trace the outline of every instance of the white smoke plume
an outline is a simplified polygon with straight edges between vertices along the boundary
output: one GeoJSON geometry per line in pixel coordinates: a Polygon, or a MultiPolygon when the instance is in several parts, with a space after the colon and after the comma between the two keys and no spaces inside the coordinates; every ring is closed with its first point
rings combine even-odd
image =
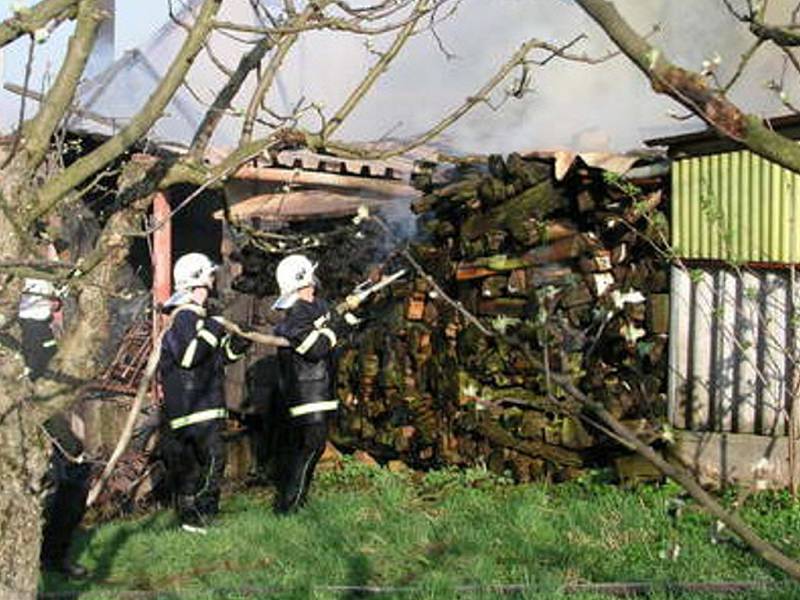
{"type": "MultiPolygon", "coordinates": [[[[417,35],[338,134],[343,138],[369,140],[387,136],[406,139],[425,130],[475,92],[522,43],[532,37],[560,45],[585,32],[589,38],[574,48],[597,56],[613,48],[609,40],[572,0],[463,0],[456,14],[438,28],[440,39],[454,58],[447,58],[431,34],[417,35]]],[[[512,99],[496,111],[483,104],[445,134],[440,143],[460,152],[502,152],[566,147],[578,150],[626,150],[640,147],[643,139],[703,128],[699,119],[677,120],[668,113],[686,113],[678,104],[653,92],[644,77],[621,55],[606,63],[592,66],[556,60],[530,71],[532,91],[520,99],[512,99]]],[[[705,60],[713,64],[722,82],[735,71],[740,57],[753,41],[746,27],[733,18],[720,0],[615,0],[619,11],[643,34],[658,24],[661,30],[650,38],[678,65],[700,71],[705,60]]],[[[327,33],[311,33],[295,48],[270,102],[284,110],[302,98],[322,104],[330,115],[374,59],[360,39],[327,33]]],[[[142,57],[127,56],[104,86],[86,86],[80,101],[96,113],[115,118],[122,125],[153,89],[183,39],[183,32],[175,26],[165,28],[140,47],[142,57]]],[[[785,59],[774,49],[764,48],[758,54],[731,95],[745,110],[767,117],[786,112],[774,91],[766,90],[766,81],[779,79],[785,59]]],[[[153,138],[185,144],[206,108],[184,89],[154,130],[153,138]]],[[[221,76],[206,58],[193,67],[189,81],[194,93],[209,102],[221,84],[221,76]]],[[[212,44],[219,59],[233,67],[246,46],[216,33],[212,44]]],[[[250,0],[229,0],[223,7],[225,20],[253,21],[250,0]]],[[[240,123],[231,117],[213,141],[219,148],[235,144],[240,123]]],[[[795,2],[788,0],[771,0],[770,21],[788,22],[795,2]]],[[[38,51],[39,85],[45,63],[56,64],[63,49],[38,51]]],[[[17,97],[3,98],[3,129],[12,127],[17,97]]],[[[784,90],[800,104],[800,89],[787,85],[784,90]]],[[[153,3],[167,22],[166,3],[153,3]]],[[[389,41],[386,35],[373,41],[378,49],[389,41]]],[[[81,123],[82,127],[96,129],[96,124],[81,123]]],[[[744,0],[732,0],[734,5],[744,5],[744,0]]],[[[247,89],[238,100],[243,105],[247,89]]],[[[17,67],[10,79],[19,77],[17,67]]]]}

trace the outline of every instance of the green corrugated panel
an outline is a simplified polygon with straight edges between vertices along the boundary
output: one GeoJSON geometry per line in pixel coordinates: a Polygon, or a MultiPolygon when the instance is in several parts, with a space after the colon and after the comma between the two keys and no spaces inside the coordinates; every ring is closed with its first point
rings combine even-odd
{"type": "MultiPolygon", "coordinates": [[[[699,247],[701,227],[701,215],[702,211],[700,202],[690,202],[689,209],[690,210],[689,221],[689,232],[687,244],[693,254],[702,255],[699,247]]],[[[701,198],[702,193],[700,172],[701,168],[701,160],[691,161],[689,166],[690,170],[690,192],[693,198],[701,198]]]]}
{"type": "Polygon", "coordinates": [[[686,180],[686,169],[683,161],[679,161],[673,164],[671,175],[672,179],[672,200],[671,198],[672,209],[670,212],[670,230],[671,243],[675,252],[679,256],[685,255],[685,246],[683,242],[682,236],[685,230],[682,224],[682,219],[686,212],[684,204],[688,195],[685,184],[686,180]]]}
{"type": "Polygon", "coordinates": [[[749,242],[749,254],[750,260],[760,261],[765,260],[762,250],[761,209],[764,199],[761,194],[762,191],[761,182],[763,174],[761,158],[750,153],[749,157],[751,164],[750,170],[751,176],[750,194],[748,200],[748,205],[750,217],[750,223],[748,240],[749,242]]]}
{"type": "Polygon", "coordinates": [[[789,229],[789,234],[787,242],[790,249],[789,254],[790,262],[796,263],[800,262],[800,221],[800,174],[790,173],[789,175],[791,193],[787,195],[787,203],[786,210],[788,214],[787,222],[789,229]]]}
{"type": "Polygon", "coordinates": [[[735,214],[732,208],[731,183],[730,178],[732,157],[730,153],[727,153],[719,155],[719,182],[720,198],[723,203],[723,216],[718,233],[718,241],[716,251],[713,258],[720,259],[726,256],[727,250],[731,244],[731,235],[730,235],[732,224],[735,214]]]}
{"type": "Polygon", "coordinates": [[[747,151],[738,151],[678,160],[673,169],[672,243],[680,257],[689,258],[763,262],[798,262],[800,258],[800,234],[796,231],[800,220],[800,176],[747,151]]]}
{"type": "Polygon", "coordinates": [[[730,225],[726,232],[728,244],[721,258],[726,258],[729,260],[739,260],[741,222],[740,197],[741,153],[729,153],[730,161],[728,176],[730,197],[728,203],[731,214],[730,225]]]}
{"type": "MultiPolygon", "coordinates": [[[[712,161],[712,156],[705,156],[701,158],[700,166],[699,179],[700,193],[706,197],[712,207],[718,205],[718,197],[713,186],[715,177],[714,176],[712,161]]],[[[712,257],[711,246],[710,242],[713,239],[714,233],[718,228],[716,223],[713,218],[709,220],[709,227],[703,232],[704,226],[703,220],[704,212],[702,205],[700,212],[697,216],[697,221],[693,225],[693,232],[697,232],[699,236],[699,253],[704,256],[712,257]]]]}
{"type": "Polygon", "coordinates": [[[712,229],[710,242],[711,246],[709,252],[712,258],[721,258],[722,254],[721,241],[726,229],[725,218],[727,214],[724,210],[725,196],[723,189],[723,183],[725,176],[721,155],[716,154],[711,157],[711,168],[712,178],[718,199],[718,203],[721,209],[720,214],[720,222],[712,229]]]}
{"type": "Polygon", "coordinates": [[[737,198],[738,214],[739,212],[738,227],[734,233],[736,240],[736,244],[732,250],[739,260],[745,260],[749,255],[749,236],[747,227],[749,220],[749,202],[750,172],[749,155],[746,153],[740,153],[740,162],[738,170],[736,174],[738,181],[737,198]]]}
{"type": "Polygon", "coordinates": [[[788,261],[789,254],[785,249],[784,241],[790,233],[783,228],[783,223],[786,223],[786,195],[783,183],[784,179],[782,169],[777,165],[773,163],[770,167],[769,173],[770,177],[770,198],[775,198],[776,208],[772,211],[769,226],[769,252],[770,256],[785,256],[788,261]]]}
{"type": "Polygon", "coordinates": [[[791,203],[794,198],[794,181],[795,175],[789,173],[781,175],[780,182],[781,210],[780,224],[778,226],[780,229],[782,223],[787,223],[789,229],[784,233],[782,233],[778,247],[777,252],[784,256],[788,256],[788,262],[795,262],[792,258],[793,254],[792,239],[794,235],[792,224],[791,203]]]}

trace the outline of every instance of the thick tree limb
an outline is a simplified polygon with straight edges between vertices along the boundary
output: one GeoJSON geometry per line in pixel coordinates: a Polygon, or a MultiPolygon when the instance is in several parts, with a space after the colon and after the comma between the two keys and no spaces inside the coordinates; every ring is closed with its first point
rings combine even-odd
{"type": "Polygon", "coordinates": [[[273,41],[271,37],[265,36],[246,54],[242,57],[235,71],[228,80],[224,88],[219,92],[212,105],[206,113],[196,132],[191,145],[190,154],[197,158],[201,158],[205,151],[216,128],[224,115],[225,111],[229,109],[234,98],[238,93],[251,71],[257,67],[266,54],[273,46],[273,41]]]}
{"type": "Polygon", "coordinates": [[[134,205],[114,213],[105,226],[97,244],[96,252],[104,259],[82,278],[77,295],[77,315],[60,341],[58,351],[48,367],[49,375],[39,378],[35,384],[34,402],[39,422],[43,422],[56,413],[68,408],[75,399],[79,388],[85,383],[94,379],[102,367],[100,348],[109,335],[108,326],[108,314],[109,290],[113,289],[119,267],[127,258],[129,250],[129,239],[122,234],[130,230],[137,224],[149,204],[145,199],[134,205]]]}
{"type": "Polygon", "coordinates": [[[37,207],[29,215],[28,220],[31,221],[49,212],[64,195],[79,185],[121,155],[145,134],[162,114],[168,103],[182,83],[193,62],[202,48],[210,32],[214,17],[220,8],[222,0],[205,0],[193,28],[187,37],[181,49],[157,88],[140,111],[123,130],[92,152],[76,161],[61,173],[45,184],[38,194],[37,207]]]}
{"type": "Polygon", "coordinates": [[[755,153],[800,174],[800,146],[793,141],[769,129],[759,117],[745,114],[735,105],[711,88],[702,76],[672,64],[659,49],[654,47],[632,29],[609,0],[576,0],[586,13],[590,15],[630,60],[647,76],[656,92],[670,96],[708,123],[723,135],[741,143],[755,153]]]}
{"type": "Polygon", "coordinates": [[[55,81],[42,102],[38,114],[25,126],[23,135],[25,140],[24,151],[25,168],[32,173],[44,159],[50,145],[51,137],[71,105],[78,85],[95,42],[98,26],[104,16],[99,9],[99,0],[80,0],[76,27],[69,41],[67,53],[55,81]]]}
{"type": "Polygon", "coordinates": [[[26,34],[31,34],[44,27],[51,21],[55,19],[70,19],[76,17],[79,0],[44,0],[35,6],[22,10],[11,17],[0,23],[0,49],[26,34]]]}

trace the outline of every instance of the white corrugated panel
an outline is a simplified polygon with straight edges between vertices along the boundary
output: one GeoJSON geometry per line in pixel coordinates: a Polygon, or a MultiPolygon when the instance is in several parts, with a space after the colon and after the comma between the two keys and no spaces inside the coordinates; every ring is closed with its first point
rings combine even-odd
{"type": "Polygon", "coordinates": [[[690,430],[785,435],[787,415],[800,373],[796,365],[800,352],[794,307],[800,307],[800,282],[793,283],[790,271],[707,268],[687,269],[676,265],[672,269],[672,291],[670,337],[669,407],[671,423],[677,428],[690,430]]]}

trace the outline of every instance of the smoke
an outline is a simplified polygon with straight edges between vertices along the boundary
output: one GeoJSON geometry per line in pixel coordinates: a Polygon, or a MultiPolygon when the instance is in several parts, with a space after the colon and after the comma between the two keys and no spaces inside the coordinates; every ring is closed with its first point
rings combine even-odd
{"type": "MultiPolygon", "coordinates": [[[[407,139],[426,131],[480,88],[522,43],[532,37],[560,45],[583,33],[588,37],[572,49],[597,56],[613,49],[612,44],[573,0],[462,0],[456,13],[438,27],[436,37],[428,33],[417,34],[338,133],[342,139],[373,140],[388,136],[407,139]]],[[[683,115],[686,111],[672,100],[654,93],[643,75],[622,55],[602,64],[590,65],[557,60],[530,70],[531,93],[503,102],[505,88],[512,87],[519,70],[494,94],[446,132],[438,143],[459,152],[504,152],[565,147],[580,150],[625,150],[640,147],[643,139],[703,128],[699,119],[677,120],[672,113],[683,115]]],[[[645,34],[657,23],[661,29],[649,39],[677,64],[695,70],[718,56],[717,76],[723,82],[733,75],[743,54],[754,41],[746,26],[731,16],[721,0],[615,0],[615,6],[638,31],[645,34]]],[[[292,51],[268,102],[283,114],[302,101],[318,103],[329,117],[376,59],[372,51],[387,48],[393,34],[374,37],[371,50],[365,47],[363,38],[330,32],[306,33],[292,51]]],[[[96,113],[113,117],[122,125],[154,90],[186,34],[174,24],[163,27],[141,50],[142,56],[128,55],[101,89],[87,85],[80,102],[96,113]]],[[[154,139],[186,144],[224,78],[208,57],[199,57],[190,72],[189,89],[181,90],[151,134],[154,139]]],[[[780,80],[785,58],[767,43],[758,53],[730,96],[746,110],[766,117],[786,112],[774,91],[767,90],[767,82],[780,80]]],[[[216,59],[232,67],[250,46],[218,31],[211,40],[216,59]]],[[[225,2],[221,20],[258,24],[248,0],[225,2]]],[[[236,144],[242,119],[227,116],[212,143],[220,149],[236,144]]],[[[37,69],[52,73],[66,39],[62,34],[45,53],[37,52],[37,69]]],[[[790,0],[772,0],[768,17],[772,22],[788,22],[794,5],[790,0]]],[[[250,81],[235,102],[237,109],[245,107],[255,81],[250,81]]],[[[784,88],[790,99],[800,95],[795,76],[784,88]]],[[[313,129],[320,125],[315,111],[303,124],[313,129]]],[[[16,111],[4,109],[7,129],[16,111]]],[[[82,128],[98,131],[98,123],[80,123],[82,128]]],[[[744,7],[744,0],[731,0],[735,7],[744,7]]],[[[19,75],[8,77],[18,83],[19,75]]]]}
{"type": "MultiPolygon", "coordinates": [[[[565,147],[581,150],[624,150],[640,146],[643,139],[704,127],[700,120],[678,121],[672,115],[687,112],[675,102],[654,93],[643,75],[623,55],[597,66],[556,60],[531,72],[533,91],[522,99],[508,101],[498,112],[484,104],[446,133],[444,140],[448,146],[466,151],[506,152],[512,149],[539,149],[565,147]]],[[[360,110],[361,120],[346,130],[357,137],[402,122],[404,132],[418,132],[435,122],[443,107],[453,106],[472,94],[522,42],[531,37],[562,45],[584,32],[589,38],[574,48],[597,57],[614,48],[604,34],[571,0],[474,0],[463,3],[460,13],[440,31],[442,39],[457,58],[448,62],[427,38],[420,38],[392,69],[391,78],[360,110]],[[393,98],[391,113],[381,112],[379,106],[393,98]]],[[[729,14],[720,0],[619,0],[614,4],[639,32],[645,33],[658,24],[661,30],[650,39],[677,64],[699,71],[704,61],[719,55],[718,77],[724,82],[735,72],[741,55],[753,41],[748,29],[729,14]]],[[[774,93],[767,91],[765,81],[780,71],[784,60],[773,49],[759,53],[731,96],[747,110],[769,117],[784,112],[774,93]]],[[[787,19],[788,1],[775,4],[771,17],[787,19]]],[[[495,94],[492,100],[499,101],[502,94],[495,94]]]]}
{"type": "MultiPolygon", "coordinates": [[[[561,45],[584,33],[588,39],[573,48],[597,57],[615,49],[603,32],[572,0],[463,0],[457,13],[438,29],[438,40],[428,33],[414,37],[341,131],[341,137],[368,140],[390,133],[393,137],[408,138],[427,130],[479,89],[524,41],[533,38],[561,45]],[[439,50],[442,43],[448,55],[439,50]]],[[[625,150],[641,147],[643,140],[705,127],[699,119],[678,120],[687,111],[670,99],[653,92],[644,76],[621,54],[599,66],[556,60],[530,71],[532,92],[519,99],[508,100],[498,108],[490,106],[501,103],[519,70],[494,95],[445,133],[438,143],[460,152],[504,152],[565,147],[580,150],[625,150]]],[[[677,64],[696,71],[719,55],[718,80],[725,82],[735,73],[741,56],[754,41],[746,26],[736,21],[720,0],[616,0],[615,5],[636,30],[644,34],[657,25],[661,29],[649,38],[677,64]]],[[[303,94],[333,107],[339,99],[331,90],[346,90],[372,60],[366,53],[348,45],[325,54],[330,63],[312,69],[315,43],[325,49],[325,36],[320,33],[315,42],[304,45],[305,71],[316,75],[304,78],[303,94]]],[[[767,117],[785,112],[775,93],[766,89],[766,81],[778,77],[785,63],[782,55],[773,49],[761,49],[730,96],[746,110],[767,117]]],[[[769,18],[777,22],[788,22],[794,4],[788,0],[772,2],[769,18]]]]}

